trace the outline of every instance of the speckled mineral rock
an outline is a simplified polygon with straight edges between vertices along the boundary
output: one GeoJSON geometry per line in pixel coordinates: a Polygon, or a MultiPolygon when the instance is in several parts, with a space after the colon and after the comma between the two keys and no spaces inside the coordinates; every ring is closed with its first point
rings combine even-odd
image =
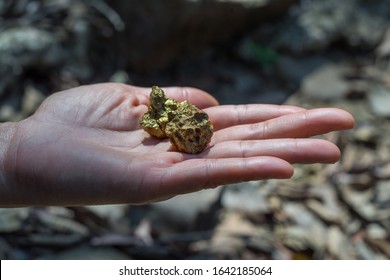
{"type": "Polygon", "coordinates": [[[205,149],[209,143],[213,134],[213,127],[206,113],[193,105],[186,101],[180,102],[166,97],[162,89],[156,86],[154,86],[150,95],[150,104],[148,110],[141,119],[141,124],[146,132],[158,138],[165,138],[169,137],[171,142],[179,151],[192,154],[199,153],[205,149]]]}

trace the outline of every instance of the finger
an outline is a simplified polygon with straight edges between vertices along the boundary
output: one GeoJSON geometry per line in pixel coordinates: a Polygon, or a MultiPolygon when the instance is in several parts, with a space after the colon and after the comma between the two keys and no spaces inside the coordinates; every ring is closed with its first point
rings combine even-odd
{"type": "Polygon", "coordinates": [[[245,105],[228,105],[218,106],[206,109],[205,110],[209,116],[215,130],[217,130],[232,126],[260,122],[282,116],[288,114],[304,111],[306,110],[295,106],[281,105],[283,106],[277,105],[249,104],[245,105]]]}
{"type": "Polygon", "coordinates": [[[210,149],[202,155],[207,158],[242,158],[262,156],[268,156],[280,158],[292,164],[295,163],[333,163],[339,160],[340,154],[338,147],[331,142],[319,139],[274,139],[272,140],[264,140],[256,141],[252,140],[244,141],[235,141],[219,143],[210,148],[210,149]]]}
{"type": "Polygon", "coordinates": [[[220,130],[216,132],[213,141],[216,143],[225,141],[240,140],[273,139],[271,138],[303,138],[326,133],[333,131],[343,130],[352,128],[354,124],[354,119],[349,113],[343,110],[334,108],[322,108],[320,109],[315,109],[284,115],[280,117],[263,122],[245,125],[236,126],[220,130]]]}
{"type": "Polygon", "coordinates": [[[160,181],[161,183],[158,191],[163,196],[169,197],[174,195],[187,193],[197,191],[206,188],[215,187],[219,185],[234,183],[253,180],[258,180],[274,178],[277,179],[283,179],[290,178],[293,173],[293,168],[288,162],[274,157],[253,157],[249,158],[204,159],[197,159],[187,160],[176,164],[167,169],[160,181]]]}

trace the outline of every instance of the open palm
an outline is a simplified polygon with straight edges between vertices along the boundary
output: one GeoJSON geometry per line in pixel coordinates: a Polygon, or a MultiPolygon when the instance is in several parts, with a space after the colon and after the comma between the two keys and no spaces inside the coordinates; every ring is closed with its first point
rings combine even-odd
{"type": "Polygon", "coordinates": [[[266,105],[231,105],[219,106],[213,97],[202,91],[190,88],[164,88],[167,96],[181,101],[188,100],[208,113],[215,130],[210,146],[202,153],[195,155],[184,154],[172,150],[169,141],[153,138],[140,127],[139,121],[143,113],[147,111],[150,89],[108,83],[80,87],[57,93],[47,98],[34,115],[18,123],[5,159],[7,189],[1,199],[0,204],[13,206],[24,205],[61,205],[127,203],[144,203],[166,199],[173,196],[233,182],[274,178],[290,178],[293,172],[292,163],[336,162],[341,154],[335,145],[327,141],[308,137],[332,131],[351,128],[354,121],[350,114],[342,110],[327,108],[311,110],[290,106],[266,105]]]}

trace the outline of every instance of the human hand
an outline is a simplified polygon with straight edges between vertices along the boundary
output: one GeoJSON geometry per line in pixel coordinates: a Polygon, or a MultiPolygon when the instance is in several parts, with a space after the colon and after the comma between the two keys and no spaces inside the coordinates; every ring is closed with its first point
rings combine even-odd
{"type": "Polygon", "coordinates": [[[56,205],[70,205],[124,203],[138,204],[167,199],[173,196],[229,183],[274,178],[288,178],[293,175],[293,163],[331,163],[338,160],[340,151],[332,142],[308,137],[333,131],[353,128],[354,118],[348,113],[339,109],[326,108],[310,110],[292,106],[264,105],[229,105],[219,106],[216,100],[205,92],[191,88],[165,88],[166,96],[181,101],[185,99],[207,112],[215,131],[209,147],[200,154],[192,155],[172,151],[170,141],[153,138],[140,127],[139,121],[143,113],[147,111],[150,89],[109,83],[80,87],[57,93],[47,98],[34,115],[16,124],[13,135],[3,160],[3,184],[0,188],[0,206],[56,205]]]}

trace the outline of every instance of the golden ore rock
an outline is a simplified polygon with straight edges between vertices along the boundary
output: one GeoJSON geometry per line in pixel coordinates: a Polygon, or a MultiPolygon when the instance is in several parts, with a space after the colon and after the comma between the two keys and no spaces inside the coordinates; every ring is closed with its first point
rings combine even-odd
{"type": "Polygon", "coordinates": [[[150,104],[147,111],[142,117],[140,122],[145,131],[158,138],[170,138],[170,142],[175,146],[178,151],[191,154],[201,153],[210,142],[213,132],[213,126],[209,120],[208,114],[199,109],[195,106],[186,101],[180,102],[165,96],[164,92],[160,87],[153,86],[150,96],[150,104]]]}

